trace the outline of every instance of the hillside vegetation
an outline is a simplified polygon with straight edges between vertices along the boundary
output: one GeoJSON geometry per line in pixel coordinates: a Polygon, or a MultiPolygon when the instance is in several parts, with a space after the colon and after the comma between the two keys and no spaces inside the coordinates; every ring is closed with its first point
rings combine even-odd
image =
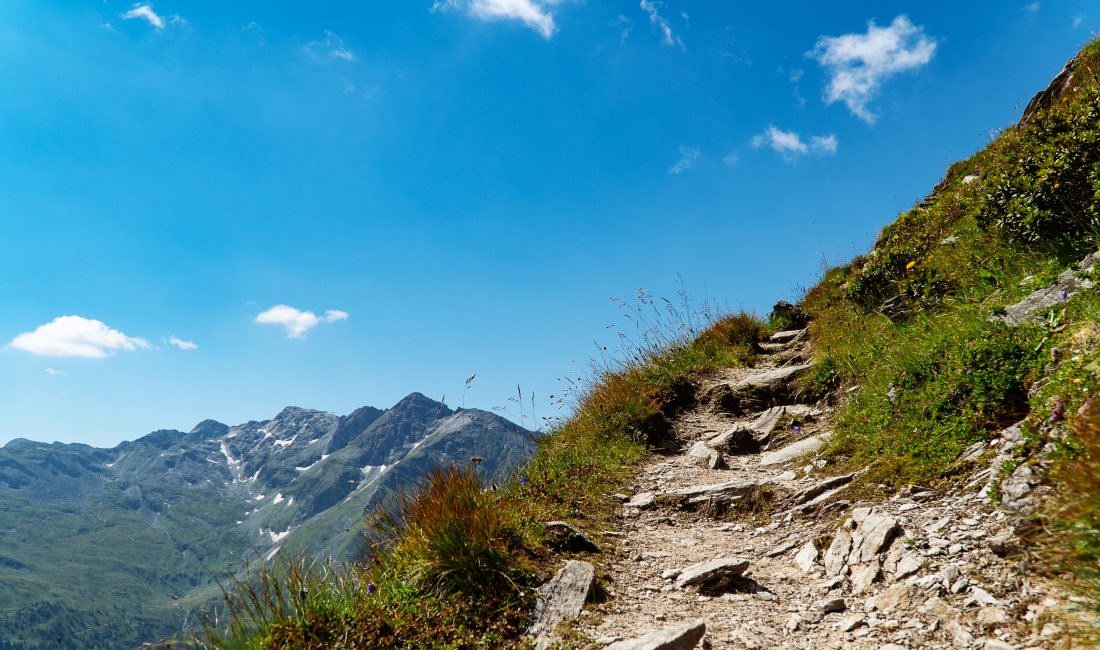
{"type": "MultiPolygon", "coordinates": [[[[1057,277],[1100,245],[1100,43],[1092,42],[1074,60],[1072,79],[1058,79],[1018,123],[969,159],[953,164],[934,192],[883,230],[871,253],[828,271],[794,311],[776,313],[768,324],[746,314],[697,319],[642,296],[638,312],[642,335],[617,362],[597,369],[578,391],[574,413],[542,439],[533,462],[498,491],[485,491],[475,466],[445,468],[433,475],[420,493],[406,498],[394,518],[369,523],[374,552],[355,566],[291,561],[262,572],[257,579],[226,587],[233,618],[210,623],[200,645],[221,648],[445,647],[484,648],[519,645],[534,600],[532,591],[568,553],[547,530],[545,522],[562,518],[594,531],[613,519],[621,504],[610,495],[623,487],[639,462],[666,442],[668,419],[687,404],[707,371],[750,362],[765,334],[809,322],[815,365],[800,387],[804,394],[836,404],[836,431],[826,455],[838,467],[869,468],[856,480],[867,496],[886,496],[911,483],[950,490],[960,453],[1022,420],[1028,443],[1001,469],[1007,475],[1024,463],[1054,470],[1047,478],[1055,487],[1030,523],[1032,567],[1064,576],[1093,608],[1100,600],[1100,408],[1091,402],[1100,378],[1100,298],[1093,287],[1067,294],[1024,324],[1005,322],[1005,309],[1057,277]]],[[[1075,633],[1092,634],[1085,623],[1075,633]]]]}

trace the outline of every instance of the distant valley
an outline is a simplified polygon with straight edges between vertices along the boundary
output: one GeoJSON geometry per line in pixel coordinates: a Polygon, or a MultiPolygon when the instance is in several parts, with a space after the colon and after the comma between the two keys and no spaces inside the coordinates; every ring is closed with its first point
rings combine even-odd
{"type": "Polygon", "coordinates": [[[304,552],[347,560],[356,556],[364,515],[402,489],[413,488],[430,468],[466,462],[475,454],[486,480],[502,478],[532,454],[535,434],[495,414],[475,409],[453,409],[415,392],[385,411],[365,406],[345,416],[290,406],[271,419],[230,426],[208,419],[190,431],[160,430],[108,450],[83,445],[12,440],[0,452],[0,650],[69,647],[124,648],[171,636],[221,593],[216,582],[238,572],[246,564],[304,552]]]}

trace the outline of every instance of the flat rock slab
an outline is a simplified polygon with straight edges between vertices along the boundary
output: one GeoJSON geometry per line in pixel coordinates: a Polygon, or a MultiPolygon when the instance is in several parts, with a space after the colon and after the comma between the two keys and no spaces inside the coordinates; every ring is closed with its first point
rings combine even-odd
{"type": "Polygon", "coordinates": [[[747,570],[750,564],[749,560],[742,558],[723,557],[693,565],[683,569],[677,580],[678,588],[695,587],[704,592],[717,592],[727,587],[747,570]]]}
{"type": "Polygon", "coordinates": [[[605,647],[605,650],[694,650],[704,635],[707,627],[703,621],[696,621],[687,624],[672,626],[633,639],[615,642],[605,647]]]}
{"type": "Polygon", "coordinates": [[[789,445],[781,449],[763,454],[760,459],[760,465],[767,466],[781,464],[803,455],[814,452],[822,448],[830,437],[831,433],[822,433],[807,438],[789,445]]]}
{"type": "Polygon", "coordinates": [[[782,331],[771,335],[769,338],[769,342],[776,343],[786,343],[800,339],[808,332],[804,327],[803,329],[782,331]]]}
{"type": "Polygon", "coordinates": [[[654,492],[648,491],[637,494],[624,504],[628,507],[638,508],[643,510],[651,508],[655,506],[655,500],[656,496],[654,492]]]}
{"type": "Polygon", "coordinates": [[[787,382],[812,368],[814,364],[803,364],[786,367],[773,369],[749,375],[731,387],[735,390],[749,388],[768,387],[787,382]]]}
{"type": "Polygon", "coordinates": [[[792,501],[794,505],[801,505],[810,502],[819,496],[846,484],[850,483],[858,474],[858,472],[848,474],[829,478],[802,489],[793,495],[792,501]]]}
{"type": "Polygon", "coordinates": [[[1079,290],[1092,287],[1094,283],[1090,279],[1079,276],[1092,270],[1095,264],[1100,261],[1100,251],[1086,257],[1074,267],[1060,274],[1052,284],[1034,292],[1019,302],[1006,308],[1005,314],[993,316],[989,320],[999,320],[1011,326],[1018,326],[1033,320],[1037,313],[1043,310],[1066,302],[1079,290]]]}
{"type": "Polygon", "coordinates": [[[528,630],[528,635],[535,638],[535,648],[547,648],[552,645],[554,629],[563,621],[573,619],[579,616],[594,587],[595,579],[594,565],[584,561],[570,560],[552,579],[537,589],[538,597],[533,616],[533,621],[528,630]]]}
{"type": "Polygon", "coordinates": [[[693,486],[671,490],[661,493],[659,500],[666,501],[681,502],[696,498],[726,497],[743,495],[758,487],[755,482],[731,481],[726,483],[693,486]]]}

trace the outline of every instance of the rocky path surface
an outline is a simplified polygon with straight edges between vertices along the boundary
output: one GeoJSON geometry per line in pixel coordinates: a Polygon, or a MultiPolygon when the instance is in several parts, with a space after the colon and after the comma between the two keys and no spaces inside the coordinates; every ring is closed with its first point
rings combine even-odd
{"type": "MultiPolygon", "coordinates": [[[[616,548],[596,562],[605,595],[601,603],[589,605],[572,624],[572,645],[615,650],[717,648],[982,648],[989,650],[1056,647],[1060,631],[1050,615],[1061,601],[1051,585],[1022,570],[1009,515],[991,504],[989,455],[1018,443],[1011,436],[971,449],[962,461],[969,477],[963,489],[947,495],[912,485],[886,501],[855,501],[847,487],[856,474],[840,475],[816,455],[830,435],[833,415],[829,406],[797,404],[792,382],[810,367],[805,331],[780,333],[764,346],[768,355],[754,368],[729,370],[702,390],[698,405],[674,424],[682,451],[654,458],[641,470],[632,495],[619,495],[624,502],[621,530],[601,532],[616,548]]],[[[542,636],[537,644],[548,648],[556,637],[542,636]]]]}

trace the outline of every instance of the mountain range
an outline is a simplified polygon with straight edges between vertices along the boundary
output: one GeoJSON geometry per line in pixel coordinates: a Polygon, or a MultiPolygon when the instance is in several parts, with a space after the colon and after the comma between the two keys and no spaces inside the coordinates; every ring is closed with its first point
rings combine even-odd
{"type": "Polygon", "coordinates": [[[453,409],[415,392],[385,411],[367,406],[344,416],[290,406],[271,419],[230,426],[207,419],[188,432],[163,429],[106,450],[85,445],[12,440],[0,452],[0,650],[67,647],[124,648],[175,635],[221,594],[217,582],[239,573],[244,565],[301,553],[349,561],[358,553],[364,516],[400,492],[413,489],[430,469],[481,457],[478,465],[486,480],[501,479],[531,455],[536,435],[496,414],[474,409],[453,409]]]}

